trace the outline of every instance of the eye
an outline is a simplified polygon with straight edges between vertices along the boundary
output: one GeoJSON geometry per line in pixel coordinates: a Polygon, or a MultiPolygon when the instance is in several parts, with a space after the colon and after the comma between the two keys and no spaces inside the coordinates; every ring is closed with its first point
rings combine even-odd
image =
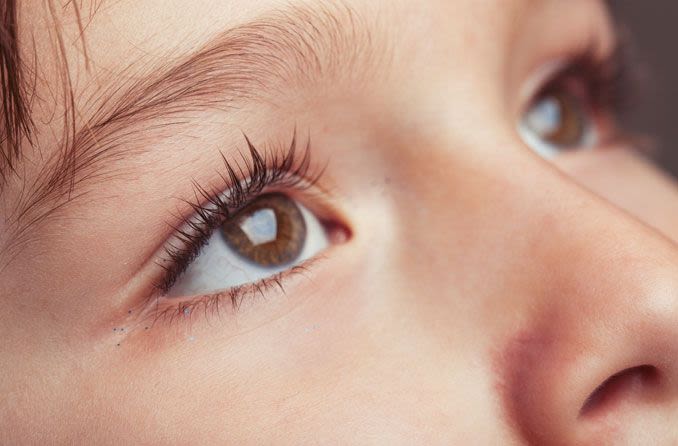
{"type": "Polygon", "coordinates": [[[325,229],[317,217],[303,206],[282,193],[270,193],[259,196],[217,226],[197,256],[167,293],[167,297],[202,295],[216,292],[259,281],[291,268],[311,258],[327,247],[329,243],[325,229]]]}
{"type": "Polygon", "coordinates": [[[585,100],[585,93],[578,94],[574,88],[568,88],[567,84],[557,85],[542,92],[531,103],[524,114],[519,124],[519,132],[527,144],[536,152],[545,158],[550,159],[565,151],[594,147],[596,143],[595,117],[590,106],[585,100]]]}
{"type": "Polygon", "coordinates": [[[529,147],[544,158],[551,159],[566,152],[593,148],[609,144],[625,135],[618,125],[618,118],[634,97],[635,84],[626,49],[620,45],[605,54],[599,54],[594,46],[587,48],[575,56],[536,90],[518,120],[518,132],[529,147]]]}

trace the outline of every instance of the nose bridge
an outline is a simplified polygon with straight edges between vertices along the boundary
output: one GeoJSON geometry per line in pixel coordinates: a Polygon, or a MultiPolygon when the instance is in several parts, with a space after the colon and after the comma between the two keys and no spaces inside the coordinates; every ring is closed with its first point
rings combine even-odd
{"type": "MultiPolygon", "coordinates": [[[[616,429],[620,438],[638,426],[640,411],[650,400],[662,420],[678,400],[678,255],[677,245],[646,225],[589,192],[538,159],[525,154],[503,158],[503,165],[491,158],[462,160],[451,151],[437,151],[422,165],[407,163],[407,174],[417,176],[410,190],[399,198],[403,236],[409,242],[399,258],[407,264],[399,270],[410,271],[410,280],[420,292],[422,282],[435,283],[429,296],[422,297],[436,300],[436,308],[451,307],[450,319],[466,315],[473,321],[464,321],[467,327],[482,325],[494,342],[501,344],[497,372],[506,388],[504,404],[526,436],[537,443],[562,435],[578,444],[611,437],[602,425],[609,426],[609,417],[599,423],[588,418],[590,402],[620,399],[629,404],[605,406],[607,411],[622,410],[627,424],[616,429]],[[610,392],[606,383],[615,382],[628,370],[649,370],[662,382],[634,379],[636,393],[610,392]]],[[[612,388],[634,387],[627,383],[612,388]]]]}
{"type": "Polygon", "coordinates": [[[434,148],[402,163],[404,167],[400,174],[406,187],[398,195],[398,209],[403,237],[411,241],[402,254],[411,266],[413,254],[422,257],[422,262],[433,275],[432,280],[440,280],[431,264],[448,267],[450,280],[473,279],[473,271],[485,271],[482,285],[491,277],[507,286],[511,280],[507,276],[521,276],[521,285],[525,285],[527,277],[534,274],[534,287],[541,288],[546,277],[559,287],[573,288],[579,283],[618,285],[617,273],[624,281],[663,270],[662,276],[673,276],[678,265],[678,246],[660,233],[606,201],[581,187],[551,166],[532,156],[513,141],[498,149],[511,155],[493,158],[490,150],[484,155],[477,150],[467,150],[477,154],[466,159],[458,148],[434,148]],[[414,254],[409,246],[419,247],[414,254]]]}

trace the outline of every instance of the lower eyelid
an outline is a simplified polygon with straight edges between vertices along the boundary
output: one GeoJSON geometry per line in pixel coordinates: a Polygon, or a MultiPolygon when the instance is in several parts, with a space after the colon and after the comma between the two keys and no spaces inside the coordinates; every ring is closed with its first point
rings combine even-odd
{"type": "Polygon", "coordinates": [[[239,286],[216,293],[212,293],[200,296],[189,296],[181,298],[170,298],[159,296],[149,303],[148,307],[144,310],[146,325],[167,324],[193,322],[197,316],[210,320],[214,318],[229,317],[241,312],[246,307],[258,305],[260,298],[267,299],[272,296],[283,297],[288,295],[288,282],[298,277],[307,280],[312,280],[313,270],[322,261],[327,257],[322,254],[316,256],[286,270],[254,283],[239,286]]]}

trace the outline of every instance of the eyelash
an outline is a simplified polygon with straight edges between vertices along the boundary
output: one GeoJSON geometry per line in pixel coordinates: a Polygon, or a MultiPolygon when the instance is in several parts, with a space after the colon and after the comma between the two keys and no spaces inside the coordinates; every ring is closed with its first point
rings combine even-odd
{"type": "Polygon", "coordinates": [[[198,310],[202,308],[205,315],[213,313],[220,314],[220,304],[226,299],[234,310],[238,310],[239,306],[246,297],[258,295],[264,297],[267,290],[277,288],[284,292],[285,289],[283,283],[289,276],[306,273],[311,265],[323,257],[317,257],[308,260],[287,270],[253,283],[242,285],[220,292],[197,297],[161,308],[157,307],[155,311],[153,324],[160,321],[171,323],[177,320],[188,318],[198,310]]]}
{"type": "MultiPolygon", "coordinates": [[[[222,154],[223,169],[220,175],[225,188],[205,188],[194,182],[195,202],[186,202],[193,211],[190,217],[181,221],[179,225],[171,225],[175,232],[175,240],[165,248],[165,256],[157,263],[164,271],[163,278],[154,285],[159,299],[167,293],[205,246],[215,229],[234,214],[254,200],[265,190],[274,188],[289,191],[304,191],[316,185],[320,179],[325,169],[314,170],[310,157],[311,151],[310,138],[307,142],[301,156],[298,155],[297,136],[295,131],[290,145],[276,149],[258,150],[248,137],[244,135],[249,151],[249,156],[241,154],[242,163],[230,161],[222,154]]],[[[156,311],[156,317],[178,315],[184,315],[198,305],[216,308],[223,298],[229,298],[234,308],[238,307],[244,296],[250,294],[263,294],[263,291],[271,286],[277,286],[283,289],[282,278],[291,273],[304,271],[308,267],[309,261],[257,283],[240,286],[221,292],[195,298],[190,302],[180,301],[162,311],[156,311]]]]}
{"type": "Polygon", "coordinates": [[[585,89],[586,98],[593,113],[615,119],[624,113],[632,104],[636,96],[637,77],[633,71],[634,65],[629,64],[629,56],[626,45],[618,44],[615,50],[601,58],[597,53],[594,45],[589,46],[572,57],[566,65],[541,87],[537,91],[533,98],[538,98],[549,92],[562,88],[566,88],[569,81],[580,82],[585,89]]]}

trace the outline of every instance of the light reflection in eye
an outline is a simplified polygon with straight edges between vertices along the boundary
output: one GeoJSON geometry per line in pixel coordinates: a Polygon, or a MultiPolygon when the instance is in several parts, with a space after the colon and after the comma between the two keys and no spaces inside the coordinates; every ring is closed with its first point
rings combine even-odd
{"type": "Polygon", "coordinates": [[[253,246],[257,246],[272,242],[277,239],[277,228],[278,224],[275,210],[270,209],[260,209],[255,211],[250,215],[244,218],[240,224],[240,228],[247,237],[253,246]]]}
{"type": "Polygon", "coordinates": [[[532,104],[524,115],[519,125],[519,132],[527,144],[536,152],[545,158],[550,159],[565,151],[592,147],[595,142],[595,131],[593,118],[587,110],[587,106],[573,94],[566,91],[559,91],[555,90],[541,95],[532,104]]]}

